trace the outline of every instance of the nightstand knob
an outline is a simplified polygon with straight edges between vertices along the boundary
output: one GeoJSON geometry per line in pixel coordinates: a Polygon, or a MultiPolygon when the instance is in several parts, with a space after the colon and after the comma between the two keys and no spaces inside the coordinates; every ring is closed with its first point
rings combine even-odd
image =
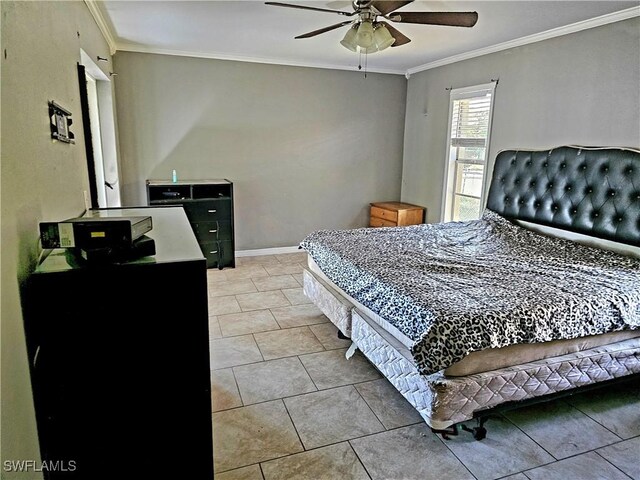
{"type": "Polygon", "coordinates": [[[214,209],[210,209],[209,211],[208,209],[208,213],[215,213],[218,211],[214,209]]]}

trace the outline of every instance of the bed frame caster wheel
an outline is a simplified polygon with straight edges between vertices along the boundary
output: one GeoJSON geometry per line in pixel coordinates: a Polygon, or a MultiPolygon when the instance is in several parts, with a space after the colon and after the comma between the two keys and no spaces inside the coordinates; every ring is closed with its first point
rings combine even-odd
{"type": "Polygon", "coordinates": [[[469,430],[471,432],[474,439],[479,441],[485,438],[487,433],[486,429],[483,427],[475,427],[469,430]]]}
{"type": "Polygon", "coordinates": [[[484,424],[487,419],[482,417],[478,422],[479,425],[476,427],[470,428],[463,424],[461,426],[462,430],[471,433],[474,439],[478,441],[482,440],[486,438],[487,432],[486,428],[484,428],[484,424]]]}

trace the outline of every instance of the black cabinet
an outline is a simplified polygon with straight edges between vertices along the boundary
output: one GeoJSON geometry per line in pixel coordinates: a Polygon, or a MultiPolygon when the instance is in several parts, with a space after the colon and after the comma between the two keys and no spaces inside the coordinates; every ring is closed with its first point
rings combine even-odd
{"type": "Polygon", "coordinates": [[[182,208],[138,208],[97,211],[93,215],[151,215],[154,227],[148,234],[156,243],[156,255],[118,264],[88,266],[68,250],[53,250],[38,266],[28,280],[24,294],[25,326],[41,452],[44,461],[58,464],[57,471],[44,472],[47,479],[178,478],[210,480],[213,476],[213,463],[206,264],[182,208]]]}
{"type": "Polygon", "coordinates": [[[226,180],[185,181],[175,182],[152,180],[147,180],[147,196],[149,205],[182,205],[188,217],[203,254],[207,262],[207,267],[217,267],[221,269],[228,266],[235,267],[234,229],[233,218],[233,183],[226,180]]]}

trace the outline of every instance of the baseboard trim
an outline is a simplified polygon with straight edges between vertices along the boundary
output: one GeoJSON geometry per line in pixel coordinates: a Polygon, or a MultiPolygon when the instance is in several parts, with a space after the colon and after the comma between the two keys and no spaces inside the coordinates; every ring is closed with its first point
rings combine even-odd
{"type": "Polygon", "coordinates": [[[295,253],[301,251],[296,244],[296,246],[282,247],[276,247],[260,249],[244,250],[240,250],[235,252],[235,257],[259,256],[281,254],[291,253],[295,253]]]}

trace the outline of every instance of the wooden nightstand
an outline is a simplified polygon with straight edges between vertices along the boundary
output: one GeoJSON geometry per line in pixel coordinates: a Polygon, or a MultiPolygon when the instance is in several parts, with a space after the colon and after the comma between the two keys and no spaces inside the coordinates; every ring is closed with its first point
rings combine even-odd
{"type": "Polygon", "coordinates": [[[370,204],[370,227],[390,227],[420,224],[424,222],[426,208],[420,206],[398,202],[379,202],[370,204]]]}

